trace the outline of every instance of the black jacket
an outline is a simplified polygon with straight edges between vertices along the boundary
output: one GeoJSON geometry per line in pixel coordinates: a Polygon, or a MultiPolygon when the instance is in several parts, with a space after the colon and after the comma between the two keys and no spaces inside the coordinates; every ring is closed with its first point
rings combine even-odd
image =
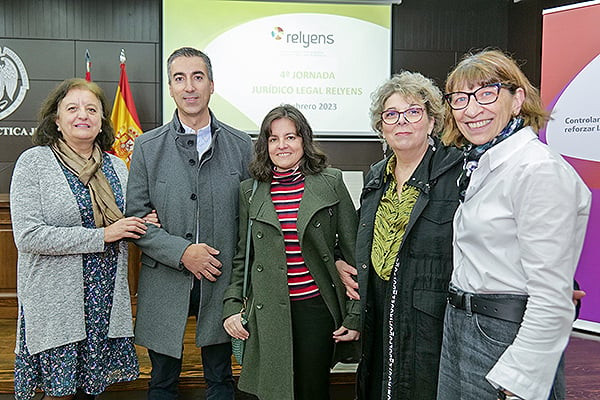
{"type": "Polygon", "coordinates": [[[462,168],[462,154],[458,149],[445,147],[435,138],[435,145],[430,147],[408,183],[418,188],[420,193],[412,212],[386,291],[385,298],[377,300],[383,302],[385,313],[375,318],[383,322],[383,354],[370,354],[373,337],[373,300],[368,297],[369,282],[374,273],[370,260],[375,217],[380,200],[388,186],[385,175],[387,158],[372,166],[366,177],[362,193],[356,257],[361,304],[363,349],[357,377],[357,391],[359,400],[367,400],[367,385],[382,384],[382,398],[386,398],[387,390],[391,391],[391,398],[418,400],[436,398],[438,367],[440,355],[446,297],[452,269],[452,220],[458,204],[457,180],[462,168]],[[383,364],[383,381],[374,382],[375,377],[370,377],[369,364],[374,361],[383,364]],[[395,361],[388,373],[390,355],[395,361]],[[397,291],[395,296],[391,291],[394,287],[397,291]]]}

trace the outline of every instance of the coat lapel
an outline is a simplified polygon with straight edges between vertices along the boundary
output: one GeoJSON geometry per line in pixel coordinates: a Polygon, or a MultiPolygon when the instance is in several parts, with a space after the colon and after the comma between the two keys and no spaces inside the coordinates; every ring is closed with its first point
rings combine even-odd
{"type": "Polygon", "coordinates": [[[331,207],[339,203],[339,198],[331,186],[326,180],[323,173],[319,174],[306,176],[304,192],[300,205],[297,222],[297,227],[298,233],[301,243],[308,224],[318,211],[328,207],[331,207]]]}
{"type": "Polygon", "coordinates": [[[249,211],[250,218],[273,226],[281,231],[281,227],[273,204],[272,202],[270,190],[271,186],[270,182],[260,182],[252,199],[249,211]]]}
{"type": "MultiPolygon", "coordinates": [[[[305,186],[298,214],[297,226],[299,237],[301,241],[308,224],[317,212],[322,209],[336,205],[339,201],[338,197],[331,185],[327,183],[322,174],[307,176],[305,180],[305,186]]],[[[281,226],[273,204],[270,191],[271,185],[266,182],[260,182],[253,197],[250,207],[250,218],[274,226],[281,232],[281,226]]]]}

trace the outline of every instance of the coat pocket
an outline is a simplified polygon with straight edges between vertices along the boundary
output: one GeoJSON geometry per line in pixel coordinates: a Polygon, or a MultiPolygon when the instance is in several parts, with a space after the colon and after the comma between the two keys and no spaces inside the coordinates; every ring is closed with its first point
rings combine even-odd
{"type": "Polygon", "coordinates": [[[431,200],[418,218],[414,226],[410,232],[410,251],[414,256],[437,257],[452,257],[452,221],[456,210],[457,202],[435,200],[431,200]]]}
{"type": "Polygon", "coordinates": [[[443,320],[446,305],[447,291],[423,289],[415,289],[413,292],[413,307],[418,310],[440,320],[443,320]]]}
{"type": "Polygon", "coordinates": [[[156,268],[159,262],[150,257],[142,253],[141,260],[142,267],[143,266],[151,268],[156,268]]]}

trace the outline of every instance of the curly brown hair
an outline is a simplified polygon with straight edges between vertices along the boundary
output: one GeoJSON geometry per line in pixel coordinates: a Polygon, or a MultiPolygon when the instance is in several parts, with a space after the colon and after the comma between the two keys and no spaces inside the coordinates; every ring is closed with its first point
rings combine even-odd
{"type": "Polygon", "coordinates": [[[60,103],[72,89],[81,89],[90,91],[97,97],[101,104],[102,108],[102,119],[101,130],[97,136],[95,141],[103,151],[107,151],[111,149],[115,141],[114,131],[110,117],[108,103],[103,91],[96,83],[87,81],[80,78],[71,78],[60,83],[46,98],[43,103],[39,113],[39,122],[32,139],[35,145],[47,146],[55,143],[62,138],[62,134],[57,128],[56,121],[58,117],[58,107],[60,103]]]}

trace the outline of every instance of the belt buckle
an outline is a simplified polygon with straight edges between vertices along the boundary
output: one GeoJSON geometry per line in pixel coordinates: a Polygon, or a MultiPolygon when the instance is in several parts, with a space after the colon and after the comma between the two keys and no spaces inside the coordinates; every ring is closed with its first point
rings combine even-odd
{"type": "Polygon", "coordinates": [[[450,306],[454,308],[456,308],[456,306],[454,305],[452,300],[453,294],[454,293],[450,292],[447,295],[447,301],[450,306]]]}
{"type": "Polygon", "coordinates": [[[459,293],[459,292],[454,290],[450,290],[447,297],[448,301],[448,302],[453,308],[458,309],[463,309],[464,307],[464,294],[459,293]],[[458,305],[453,304],[458,302],[458,305]]]}

